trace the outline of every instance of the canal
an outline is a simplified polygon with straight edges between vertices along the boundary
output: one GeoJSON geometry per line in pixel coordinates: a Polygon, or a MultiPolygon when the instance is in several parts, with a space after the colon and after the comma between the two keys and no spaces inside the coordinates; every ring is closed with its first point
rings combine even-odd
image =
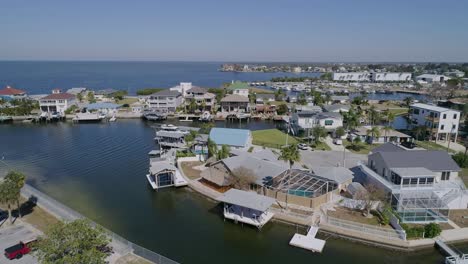
{"type": "MultiPolygon", "coordinates": [[[[139,120],[119,120],[115,123],[83,124],[59,123],[46,125],[24,124],[0,125],[0,154],[9,165],[26,173],[30,184],[113,231],[134,242],[177,261],[185,263],[357,263],[443,263],[443,256],[436,250],[431,248],[413,253],[406,253],[366,246],[326,235],[320,235],[328,241],[324,251],[321,255],[288,246],[289,240],[296,231],[295,227],[278,223],[270,223],[260,231],[222,220],[220,208],[215,203],[192,191],[188,188],[154,191],[148,186],[145,176],[148,169],[148,160],[147,153],[154,148],[154,131],[150,124],[139,120]]],[[[240,126],[255,129],[274,127],[275,123],[251,122],[240,126]]],[[[0,172],[4,172],[8,169],[3,163],[0,167],[0,172]]],[[[217,126],[223,126],[227,123],[221,122],[217,126]]],[[[228,125],[238,127],[238,123],[228,125]]]]}

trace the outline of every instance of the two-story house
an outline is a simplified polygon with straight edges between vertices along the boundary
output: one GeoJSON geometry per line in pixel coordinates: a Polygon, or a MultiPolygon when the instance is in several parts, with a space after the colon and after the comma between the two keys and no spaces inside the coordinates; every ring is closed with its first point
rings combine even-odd
{"type": "Polygon", "coordinates": [[[234,82],[227,88],[230,92],[231,90],[233,94],[242,96],[247,97],[249,96],[249,88],[250,88],[248,84],[244,82],[237,81],[235,82],[234,82]]]}
{"type": "Polygon", "coordinates": [[[25,91],[13,88],[14,87],[6,86],[5,88],[0,90],[0,99],[12,100],[13,99],[22,99],[26,97],[27,95],[25,91]]]}
{"type": "Polygon", "coordinates": [[[459,125],[460,117],[461,113],[459,111],[450,109],[427,104],[418,103],[410,105],[410,116],[409,114],[410,122],[410,129],[419,126],[423,126],[427,127],[430,134],[431,140],[440,140],[445,141],[450,138],[454,141],[456,141],[458,134],[459,125]]]}
{"type": "Polygon", "coordinates": [[[51,94],[44,97],[39,100],[39,105],[42,112],[47,113],[58,113],[63,116],[68,108],[77,103],[76,96],[72,94],[67,93],[63,93],[58,89],[54,89],[51,94]]]}
{"type": "Polygon", "coordinates": [[[166,89],[159,92],[151,94],[147,100],[147,104],[149,109],[156,111],[163,112],[175,112],[178,107],[182,105],[184,101],[181,93],[177,91],[173,91],[166,89]]]}
{"type": "Polygon", "coordinates": [[[216,95],[208,92],[208,89],[199,87],[197,86],[192,86],[192,88],[186,91],[185,100],[187,104],[192,100],[196,100],[195,101],[201,111],[206,111],[204,110],[210,111],[214,108],[216,100],[216,95]]]}
{"type": "Polygon", "coordinates": [[[368,163],[359,165],[365,176],[361,179],[366,183],[374,185],[382,189],[389,196],[389,201],[400,216],[403,222],[423,223],[430,222],[448,222],[448,211],[452,209],[466,209],[468,204],[468,196],[465,190],[465,185],[458,175],[460,168],[447,152],[441,151],[415,150],[407,150],[390,142],[374,149],[368,157],[368,163]]]}
{"type": "Polygon", "coordinates": [[[292,115],[290,120],[293,131],[305,131],[313,128],[317,126],[320,126],[330,131],[342,126],[343,126],[343,119],[340,113],[330,112],[322,112],[300,111],[302,112],[297,112],[292,115]]]}

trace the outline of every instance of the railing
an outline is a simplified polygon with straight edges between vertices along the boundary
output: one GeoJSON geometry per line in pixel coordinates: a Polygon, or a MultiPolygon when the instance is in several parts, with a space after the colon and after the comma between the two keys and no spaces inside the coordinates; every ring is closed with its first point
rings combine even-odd
{"type": "MultiPolygon", "coordinates": [[[[37,204],[45,209],[54,216],[65,221],[73,221],[77,219],[84,219],[86,217],[77,212],[54,199],[31,186],[26,184],[21,191],[21,194],[27,198],[35,198],[37,204]]],[[[109,230],[90,220],[93,226],[98,226],[104,229],[104,230],[111,239],[113,250],[123,256],[127,254],[131,253],[158,264],[177,264],[179,263],[159,254],[133,243],[109,230]]]]}
{"type": "Polygon", "coordinates": [[[377,236],[384,239],[399,240],[406,240],[406,234],[404,231],[387,228],[380,227],[364,224],[354,222],[340,219],[328,216],[325,217],[327,223],[330,225],[349,230],[377,236]]]}

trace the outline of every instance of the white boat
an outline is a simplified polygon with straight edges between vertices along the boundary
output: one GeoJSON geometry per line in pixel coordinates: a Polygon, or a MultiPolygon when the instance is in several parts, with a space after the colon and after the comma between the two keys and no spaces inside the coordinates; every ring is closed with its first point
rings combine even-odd
{"type": "Polygon", "coordinates": [[[87,112],[85,113],[77,113],[73,119],[72,118],[73,122],[101,122],[103,118],[101,114],[95,113],[91,113],[87,112]]]}
{"type": "Polygon", "coordinates": [[[212,117],[209,111],[205,111],[199,119],[199,121],[211,121],[212,119],[212,117]]]}
{"type": "Polygon", "coordinates": [[[117,117],[113,116],[109,119],[109,122],[115,122],[116,120],[116,118],[117,117]]]}

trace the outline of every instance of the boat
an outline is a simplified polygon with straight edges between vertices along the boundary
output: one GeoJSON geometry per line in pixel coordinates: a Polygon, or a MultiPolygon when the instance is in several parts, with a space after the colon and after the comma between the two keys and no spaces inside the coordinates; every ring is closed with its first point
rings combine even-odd
{"type": "Polygon", "coordinates": [[[199,119],[199,121],[202,121],[207,122],[212,120],[212,116],[210,112],[209,111],[205,111],[199,119]]]}
{"type": "Polygon", "coordinates": [[[8,123],[13,122],[13,117],[4,115],[0,115],[0,123],[8,123]]]}
{"type": "Polygon", "coordinates": [[[98,113],[92,113],[87,112],[83,113],[77,113],[73,119],[71,120],[74,122],[101,122],[104,118],[102,114],[98,113]]]}
{"type": "Polygon", "coordinates": [[[147,112],[143,114],[143,116],[146,120],[151,121],[157,121],[166,120],[167,118],[167,114],[158,112],[147,112]]]}
{"type": "Polygon", "coordinates": [[[113,116],[109,119],[109,122],[115,122],[116,120],[116,118],[117,117],[113,116]]]}

